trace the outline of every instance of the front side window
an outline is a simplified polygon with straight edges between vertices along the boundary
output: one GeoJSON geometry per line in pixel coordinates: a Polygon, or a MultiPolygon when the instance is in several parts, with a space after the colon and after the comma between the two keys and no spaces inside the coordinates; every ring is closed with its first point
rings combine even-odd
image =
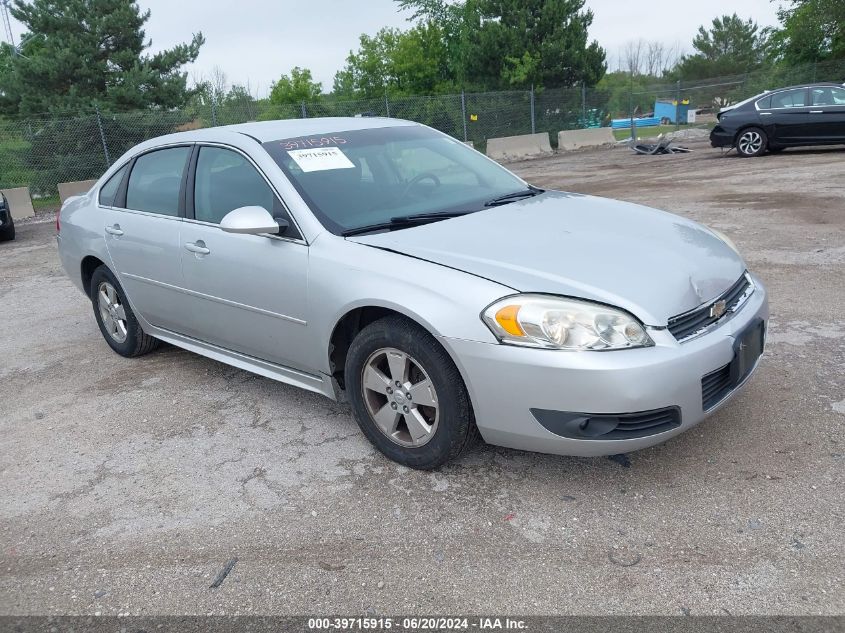
{"type": "Polygon", "coordinates": [[[836,87],[826,87],[811,88],[812,106],[845,106],[845,89],[836,87]]]}
{"type": "Polygon", "coordinates": [[[802,107],[806,106],[806,90],[802,88],[803,89],[795,89],[782,92],[773,95],[771,108],[787,108],[802,107]]]}
{"type": "Polygon", "coordinates": [[[246,206],[261,206],[270,213],[274,214],[275,196],[269,185],[245,157],[234,151],[216,147],[200,147],[196,169],[194,195],[194,219],[212,223],[219,223],[226,214],[235,209],[246,206]]]}
{"type": "Polygon", "coordinates": [[[484,209],[486,202],[501,196],[526,189],[526,184],[508,171],[453,138],[421,126],[395,126],[333,133],[272,141],[263,145],[326,228],[336,234],[388,222],[395,218],[419,214],[472,212],[484,209]]]}
{"type": "Polygon", "coordinates": [[[171,216],[179,216],[179,198],[183,174],[191,149],[190,147],[177,147],[153,151],[137,158],[130,174],[127,190],[126,207],[133,210],[155,213],[171,216]]]}
{"type": "Polygon", "coordinates": [[[99,203],[100,205],[109,207],[114,206],[115,198],[128,166],[122,166],[101,188],[99,194],[99,203]]]}

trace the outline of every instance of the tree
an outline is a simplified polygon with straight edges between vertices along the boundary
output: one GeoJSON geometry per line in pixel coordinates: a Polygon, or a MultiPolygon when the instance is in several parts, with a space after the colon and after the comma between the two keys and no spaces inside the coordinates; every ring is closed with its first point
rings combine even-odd
{"type": "Polygon", "coordinates": [[[190,97],[183,66],[196,60],[204,40],[201,33],[195,34],[190,42],[153,54],[144,54],[151,44],[146,38],[143,28],[150,16],[150,11],[142,12],[132,0],[14,0],[10,13],[27,28],[20,45],[20,55],[10,56],[0,70],[0,112],[13,116],[77,113],[97,105],[104,111],[114,112],[154,107],[171,108],[183,106],[190,97]]]}
{"type": "Polygon", "coordinates": [[[282,74],[279,80],[273,83],[269,97],[269,102],[274,105],[297,104],[303,102],[315,101],[319,99],[322,93],[322,84],[313,80],[311,70],[295,67],[291,70],[290,75],[282,74]]]}
{"type": "Polygon", "coordinates": [[[349,53],[345,67],[335,75],[333,92],[338,95],[368,99],[381,98],[386,95],[396,96],[416,94],[434,94],[450,91],[455,89],[448,66],[448,57],[443,33],[439,24],[429,21],[415,26],[404,33],[398,29],[384,28],[372,37],[365,34],[359,37],[359,51],[349,53]]]}
{"type": "Polygon", "coordinates": [[[845,59],[845,3],[841,0],[792,0],[787,8],[779,8],[778,16],[783,28],[774,30],[772,37],[772,50],[776,59],[792,65],[821,62],[829,60],[845,59]]]}
{"type": "Polygon", "coordinates": [[[544,87],[569,87],[584,83],[594,85],[606,71],[606,53],[595,41],[589,42],[588,30],[593,20],[593,13],[584,7],[584,0],[472,0],[467,0],[464,20],[471,20],[461,31],[462,80],[476,83],[478,88],[489,89],[544,87]]]}
{"type": "Polygon", "coordinates": [[[766,32],[761,32],[758,26],[752,19],[743,20],[735,14],[715,18],[709,30],[702,26],[693,40],[693,48],[698,52],[683,57],[677,69],[678,74],[685,79],[696,79],[746,73],[760,68],[765,59],[767,43],[766,32]]]}

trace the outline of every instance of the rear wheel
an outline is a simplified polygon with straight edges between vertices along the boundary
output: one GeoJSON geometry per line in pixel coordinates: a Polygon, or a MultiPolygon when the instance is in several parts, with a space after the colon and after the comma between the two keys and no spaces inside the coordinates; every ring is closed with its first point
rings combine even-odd
{"type": "Polygon", "coordinates": [[[368,439],[387,457],[408,467],[419,469],[433,469],[457,457],[476,437],[477,433],[467,391],[459,372],[442,346],[426,331],[411,321],[400,316],[389,316],[374,322],[363,329],[351,344],[345,366],[346,389],[357,422],[368,439]]]}
{"type": "Polygon", "coordinates": [[[743,157],[752,157],[761,155],[766,151],[767,141],[767,137],[764,131],[759,128],[753,127],[743,130],[739,135],[736,142],[736,146],[738,154],[743,157]]]}
{"type": "Polygon", "coordinates": [[[147,353],[158,347],[158,340],[144,333],[127,300],[125,294],[113,273],[105,266],[100,266],[94,272],[91,279],[91,297],[96,321],[105,340],[114,351],[124,357],[136,357],[147,353]]]}

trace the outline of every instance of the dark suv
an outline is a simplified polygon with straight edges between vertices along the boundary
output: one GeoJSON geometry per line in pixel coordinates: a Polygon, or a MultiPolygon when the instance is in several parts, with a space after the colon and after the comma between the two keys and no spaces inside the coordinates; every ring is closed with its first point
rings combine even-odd
{"type": "Polygon", "coordinates": [[[15,227],[10,208],[7,200],[1,191],[0,194],[0,241],[7,240],[14,240],[15,236],[15,227]]]}
{"type": "Polygon", "coordinates": [[[758,156],[768,151],[777,152],[789,147],[800,146],[845,144],[845,85],[830,83],[819,83],[810,85],[796,86],[767,91],[752,98],[722,110],[718,115],[718,123],[709,136],[713,147],[736,147],[738,154],[745,157],[758,156]]]}

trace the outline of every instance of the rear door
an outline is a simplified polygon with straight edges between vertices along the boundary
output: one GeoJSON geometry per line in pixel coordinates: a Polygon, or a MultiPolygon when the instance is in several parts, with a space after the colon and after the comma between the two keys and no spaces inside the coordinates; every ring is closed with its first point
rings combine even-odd
{"type": "Polygon", "coordinates": [[[759,111],[760,119],[766,130],[770,141],[776,145],[794,145],[808,142],[812,138],[808,129],[809,115],[807,88],[797,88],[777,92],[758,101],[756,105],[759,111]]]}
{"type": "Polygon", "coordinates": [[[816,142],[823,143],[845,143],[845,88],[834,86],[816,86],[810,88],[810,108],[809,123],[810,133],[816,142]]]}
{"type": "Polygon", "coordinates": [[[184,189],[191,148],[190,144],[153,150],[137,157],[125,168],[127,172],[118,186],[113,187],[110,180],[101,190],[100,204],[105,222],[103,228],[106,244],[121,284],[128,296],[134,310],[155,326],[178,331],[184,316],[184,294],[180,292],[181,274],[179,231],[184,208],[184,189]],[[114,197],[110,198],[112,189],[116,189],[114,197]]]}
{"type": "Polygon", "coordinates": [[[192,164],[186,199],[187,216],[181,230],[181,257],[184,285],[190,294],[191,316],[184,324],[187,334],[221,347],[288,367],[308,370],[308,332],[306,328],[308,280],[308,248],[293,220],[269,182],[249,158],[239,150],[219,145],[200,145],[192,164]],[[244,206],[262,206],[274,216],[288,221],[291,227],[282,235],[250,235],[226,233],[219,228],[219,223],[228,212],[244,206]]]}

